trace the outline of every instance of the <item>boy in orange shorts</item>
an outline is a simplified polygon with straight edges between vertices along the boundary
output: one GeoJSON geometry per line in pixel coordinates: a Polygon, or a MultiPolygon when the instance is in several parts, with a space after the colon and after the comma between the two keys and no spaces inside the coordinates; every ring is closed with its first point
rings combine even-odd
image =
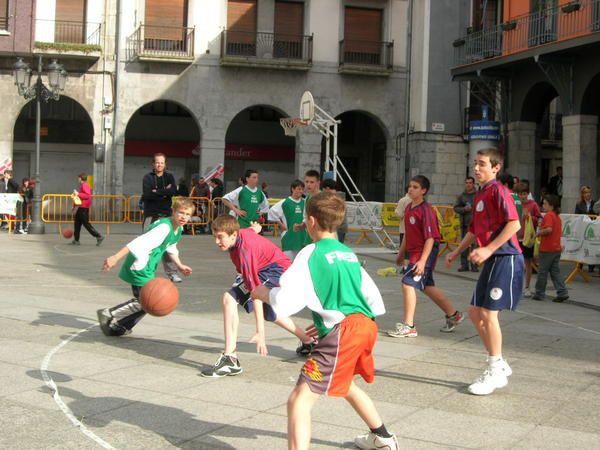
{"type": "Polygon", "coordinates": [[[314,324],[306,330],[308,334],[319,338],[310,356],[302,368],[298,382],[288,400],[288,440],[290,450],[309,449],[311,434],[311,408],[321,395],[344,397],[370,428],[369,433],[356,437],[355,444],[362,449],[398,449],[398,443],[394,434],[388,432],[369,396],[352,382],[355,375],[361,375],[368,384],[374,381],[375,370],[372,351],[376,341],[378,329],[373,318],[386,312],[380,293],[373,281],[362,267],[356,255],[336,239],[336,229],[343,222],[345,211],[345,202],[333,193],[323,192],[314,196],[308,201],[306,209],[306,222],[307,230],[314,242],[300,251],[293,263],[280,279],[280,286],[269,290],[265,285],[257,286],[252,292],[252,297],[270,304],[278,316],[285,317],[296,313],[307,306],[312,312],[314,324]]]}

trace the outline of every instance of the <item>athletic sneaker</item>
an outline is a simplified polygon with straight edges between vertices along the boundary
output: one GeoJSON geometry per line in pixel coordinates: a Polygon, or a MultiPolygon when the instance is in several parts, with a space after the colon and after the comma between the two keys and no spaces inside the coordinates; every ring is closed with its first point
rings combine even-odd
{"type": "Polygon", "coordinates": [[[377,435],[372,432],[367,433],[356,437],[354,441],[355,445],[361,449],[368,450],[399,450],[399,445],[396,437],[392,432],[392,436],[388,438],[385,438],[377,435]]]}
{"type": "MultiPolygon", "coordinates": [[[[494,366],[494,367],[499,369],[503,371],[503,372],[507,377],[512,375],[512,370],[506,360],[502,359],[501,361],[497,362],[494,366]]],[[[488,363],[490,368],[492,367],[490,363],[488,357],[488,363]]]]}
{"type": "Polygon", "coordinates": [[[73,240],[72,243],[72,245],[80,245],[80,242],[76,240],[73,240]]]}
{"type": "Polygon", "coordinates": [[[569,299],[569,295],[565,294],[558,296],[553,299],[552,302],[559,303],[565,302],[564,301],[569,299]]]}
{"type": "Polygon", "coordinates": [[[533,295],[532,291],[528,288],[526,288],[523,295],[527,298],[531,298],[533,295]]]}
{"type": "Polygon", "coordinates": [[[101,236],[97,238],[97,244],[95,245],[100,246],[105,238],[102,236],[101,236]]]}
{"type": "Polygon", "coordinates": [[[102,331],[105,336],[121,336],[131,334],[132,330],[128,329],[117,323],[113,323],[113,317],[108,308],[97,310],[97,314],[99,325],[102,331]]]}
{"type": "Polygon", "coordinates": [[[311,342],[312,343],[301,343],[301,345],[296,348],[296,353],[301,356],[307,356],[311,354],[315,344],[311,342]]]}
{"type": "Polygon", "coordinates": [[[404,323],[397,323],[395,329],[387,332],[388,336],[396,338],[405,337],[417,337],[418,334],[415,326],[411,327],[404,323]]]}
{"type": "Polygon", "coordinates": [[[505,387],[508,383],[508,379],[507,376],[501,368],[495,367],[494,368],[488,367],[480,377],[472,384],[468,388],[469,392],[474,395],[488,395],[494,392],[496,389],[505,387]]]}
{"type": "Polygon", "coordinates": [[[204,370],[200,372],[201,376],[206,377],[216,377],[233,376],[242,373],[243,369],[242,369],[238,359],[235,357],[228,355],[221,354],[214,366],[208,369],[204,370]]]}
{"type": "Polygon", "coordinates": [[[181,277],[177,274],[171,274],[173,275],[169,275],[169,279],[174,283],[180,283],[183,281],[181,277]]]}
{"type": "Polygon", "coordinates": [[[446,317],[446,325],[439,330],[442,332],[448,333],[454,331],[458,324],[459,324],[464,321],[464,314],[459,311],[457,311],[454,316],[446,317]]]}

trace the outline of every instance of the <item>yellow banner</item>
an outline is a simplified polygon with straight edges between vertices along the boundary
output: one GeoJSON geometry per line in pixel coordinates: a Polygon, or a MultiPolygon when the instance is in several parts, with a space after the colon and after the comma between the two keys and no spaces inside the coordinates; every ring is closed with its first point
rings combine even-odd
{"type": "Polygon", "coordinates": [[[461,238],[460,223],[460,219],[451,206],[433,206],[437,214],[441,236],[443,241],[453,243],[460,242],[461,238]]]}
{"type": "Polygon", "coordinates": [[[383,203],[382,210],[381,215],[382,213],[382,222],[384,226],[393,226],[397,227],[400,225],[400,221],[399,217],[395,214],[396,203],[383,203]]]}

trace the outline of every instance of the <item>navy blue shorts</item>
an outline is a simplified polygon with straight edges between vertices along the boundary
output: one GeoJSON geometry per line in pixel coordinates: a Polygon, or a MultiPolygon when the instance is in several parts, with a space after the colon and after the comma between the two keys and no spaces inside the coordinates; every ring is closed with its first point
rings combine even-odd
{"type": "Polygon", "coordinates": [[[402,283],[423,291],[429,286],[436,286],[433,277],[433,272],[437,258],[439,247],[438,245],[434,245],[425,265],[425,269],[423,275],[414,275],[413,271],[415,267],[415,263],[409,263],[402,279],[402,283]]]}
{"type": "Polygon", "coordinates": [[[523,255],[499,255],[490,257],[484,264],[477,282],[471,303],[472,305],[495,311],[506,310],[515,310],[521,298],[523,286],[524,262],[523,255]]]}
{"type": "MultiPolygon", "coordinates": [[[[254,309],[254,304],[250,296],[250,293],[245,286],[243,278],[238,274],[232,286],[227,292],[245,309],[247,313],[253,313],[254,309]]],[[[275,312],[269,304],[263,302],[263,307],[264,319],[267,321],[274,321],[278,318],[275,312]]],[[[279,283],[279,277],[275,280],[269,279],[263,283],[269,288],[277,287],[279,283]]]]}

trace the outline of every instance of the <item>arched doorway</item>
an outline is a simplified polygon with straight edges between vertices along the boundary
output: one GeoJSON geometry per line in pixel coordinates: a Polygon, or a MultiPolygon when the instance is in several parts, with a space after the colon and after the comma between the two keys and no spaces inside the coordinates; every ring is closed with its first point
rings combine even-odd
{"type": "MultiPolygon", "coordinates": [[[[338,127],[338,155],[353,180],[366,199],[370,201],[385,201],[386,153],[386,130],[379,120],[369,113],[362,111],[347,111],[335,117],[342,122],[338,127]]],[[[325,155],[325,142],[323,138],[322,151],[322,163],[324,163],[325,155]]]]}
{"type": "Polygon", "coordinates": [[[193,174],[198,172],[201,132],[196,120],[185,106],[169,100],[158,100],[141,106],[131,117],[127,125],[125,134],[123,190],[124,195],[141,194],[143,176],[152,170],[152,154],[157,153],[165,153],[167,160],[167,170],[172,173],[178,183],[182,180],[189,185],[193,174]]]}
{"type": "Polygon", "coordinates": [[[556,89],[549,82],[541,82],[534,85],[525,97],[521,113],[522,121],[536,122],[536,134],[535,149],[530,149],[535,152],[535,169],[536,179],[533,187],[536,192],[540,192],[541,188],[546,188],[550,179],[556,172],[557,167],[562,167],[563,154],[562,131],[562,111],[561,100],[556,89]]]}
{"type": "Polygon", "coordinates": [[[279,123],[279,119],[288,115],[275,107],[264,105],[256,105],[247,108],[238,113],[232,120],[227,130],[225,140],[225,179],[226,191],[230,191],[237,187],[237,180],[248,169],[254,169],[259,171],[261,181],[268,183],[268,194],[273,197],[280,197],[289,195],[289,187],[294,178],[295,138],[286,136],[279,123]]]}
{"type": "MultiPolygon", "coordinates": [[[[41,102],[40,161],[40,174],[42,194],[47,193],[70,193],[77,185],[77,174],[84,172],[93,174],[93,141],[94,131],[91,119],[86,110],[76,101],[66,96],[61,96],[58,101],[41,102]]],[[[36,101],[30,101],[22,109],[15,123],[14,130],[13,165],[15,178],[19,183],[22,178],[35,175],[35,167],[36,101]]]]}

